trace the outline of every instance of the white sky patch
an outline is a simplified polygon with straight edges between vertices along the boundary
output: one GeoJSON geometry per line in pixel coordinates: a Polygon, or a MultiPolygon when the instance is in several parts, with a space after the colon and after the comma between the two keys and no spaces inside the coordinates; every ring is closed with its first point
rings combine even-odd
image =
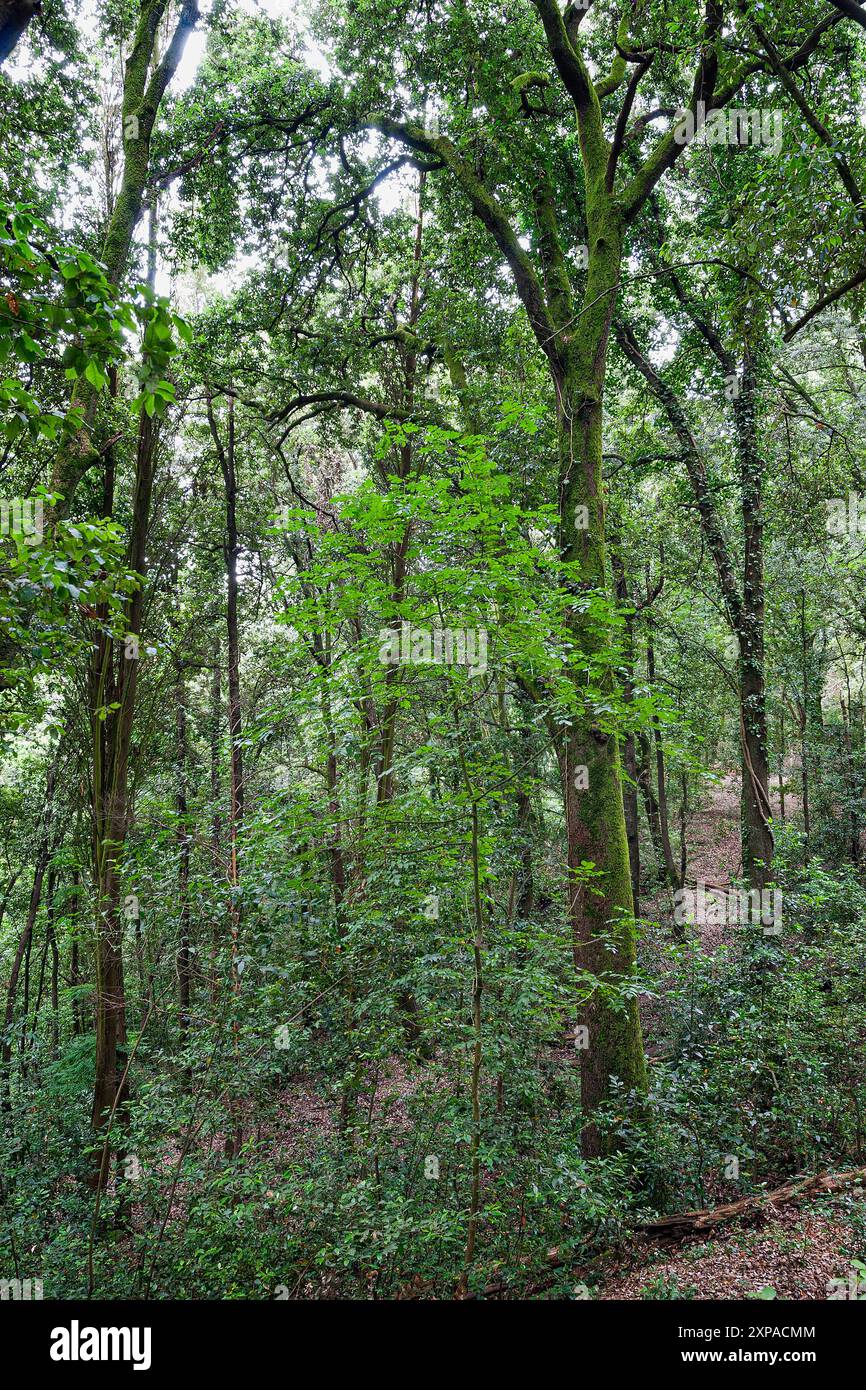
{"type": "MultiPolygon", "coordinates": [[[[293,28],[301,41],[302,56],[309,66],[325,81],[331,76],[331,70],[324,54],[312,37],[304,0],[240,0],[235,9],[249,15],[264,15],[271,19],[284,21],[293,28]]],[[[189,38],[172,86],[172,91],[177,94],[185,92],[193,85],[206,48],[207,33],[205,24],[201,22],[189,38]]],[[[206,19],[206,9],[202,18],[206,19]]]]}
{"type": "MultiPolygon", "coordinates": [[[[323,79],[330,77],[330,69],[324,54],[312,38],[304,0],[239,0],[235,10],[251,15],[258,14],[287,22],[301,38],[303,58],[323,79]]],[[[174,94],[186,92],[194,83],[207,45],[207,21],[211,6],[204,3],[198,25],[188,37],[182,58],[170,88],[174,94]]],[[[26,32],[3,68],[4,76],[15,83],[45,76],[47,71],[46,59],[35,56],[26,32]]],[[[86,50],[88,40],[98,36],[98,9],[95,0],[83,0],[71,17],[74,21],[86,50]]],[[[169,21],[172,26],[177,16],[177,6],[170,6],[169,21]]],[[[63,62],[63,54],[53,49],[51,55],[58,62],[63,62]]]]}

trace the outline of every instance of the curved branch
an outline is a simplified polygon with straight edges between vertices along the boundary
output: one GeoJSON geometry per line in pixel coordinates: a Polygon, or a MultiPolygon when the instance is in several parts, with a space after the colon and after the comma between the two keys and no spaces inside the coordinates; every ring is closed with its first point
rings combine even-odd
{"type": "Polygon", "coordinates": [[[808,324],[815,316],[840,299],[851,290],[866,282],[866,267],[862,267],[853,276],[824,295],[798,320],[783,334],[783,341],[788,342],[808,324]]]}
{"type": "Polygon", "coordinates": [[[588,71],[579,53],[573,45],[566,30],[564,19],[555,0],[532,0],[544,27],[550,52],[562,80],[573,101],[578,113],[585,116],[594,108],[598,111],[598,97],[588,71]]]}
{"type": "Polygon", "coordinates": [[[556,328],[551,318],[542,287],[530,258],[522,246],[503,208],[478,177],[450,139],[441,135],[435,135],[410,122],[401,122],[385,115],[376,114],[367,119],[366,126],[416,149],[438,157],[454,176],[469,200],[475,214],[486,228],[503,255],[512,272],[517,292],[526,310],[533,332],[556,373],[561,374],[563,366],[556,342],[556,328]]]}
{"type": "Polygon", "coordinates": [[[840,13],[855,20],[861,27],[866,28],[866,13],[860,4],[856,3],[856,0],[829,0],[840,13]]]}

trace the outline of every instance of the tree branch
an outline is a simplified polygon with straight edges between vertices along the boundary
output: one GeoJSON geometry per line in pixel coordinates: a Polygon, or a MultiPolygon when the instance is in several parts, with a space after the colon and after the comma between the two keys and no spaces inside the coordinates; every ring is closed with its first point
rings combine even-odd
{"type": "Polygon", "coordinates": [[[851,290],[866,282],[866,267],[862,267],[853,276],[824,295],[798,320],[783,334],[783,341],[790,342],[815,316],[840,299],[851,290]]]}
{"type": "MultiPolygon", "coordinates": [[[[555,0],[532,0],[544,27],[550,53],[579,114],[585,116],[593,109],[599,111],[599,100],[587,69],[578,50],[574,47],[565,26],[563,16],[555,0]]],[[[576,40],[576,28],[573,33],[576,40]]]]}
{"type": "Polygon", "coordinates": [[[562,373],[563,365],[556,339],[556,327],[551,318],[542,288],[531,260],[521,245],[504,210],[459,152],[451,140],[444,136],[432,134],[411,122],[399,122],[385,115],[373,115],[365,122],[366,126],[415,149],[437,156],[453,175],[468,198],[476,215],[489,232],[505,258],[513,275],[518,294],[525,308],[534,334],[557,375],[562,373]]]}
{"type": "Polygon", "coordinates": [[[638,370],[663,408],[674,431],[683,446],[683,457],[692,487],[700,518],[702,530],[714,562],[729,622],[735,632],[740,631],[743,603],[734,575],[733,567],[713,497],[708,486],[705,463],[681,403],[673,390],[656,371],[640,349],[633,331],[628,324],[618,321],[614,327],[616,341],[627,358],[638,370]]]}

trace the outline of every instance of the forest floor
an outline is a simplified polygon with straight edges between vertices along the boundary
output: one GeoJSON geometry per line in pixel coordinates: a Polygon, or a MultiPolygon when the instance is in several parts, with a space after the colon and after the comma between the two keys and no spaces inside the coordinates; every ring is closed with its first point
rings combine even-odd
{"type": "Polygon", "coordinates": [[[712,1237],[666,1249],[652,1242],[628,1251],[606,1269],[599,1298],[611,1300],[633,1300],[651,1297],[735,1300],[756,1297],[761,1289],[773,1289],[778,1300],[826,1299],[829,1280],[847,1277],[849,1261],[842,1253],[850,1235],[843,1219],[833,1212],[785,1208],[759,1229],[736,1224],[712,1237]]]}

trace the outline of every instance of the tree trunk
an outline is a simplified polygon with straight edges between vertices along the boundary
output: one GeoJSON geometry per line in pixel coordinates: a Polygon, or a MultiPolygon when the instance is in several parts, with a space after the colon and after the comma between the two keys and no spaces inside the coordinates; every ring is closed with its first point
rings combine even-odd
{"type": "MultiPolygon", "coordinates": [[[[207,403],[208,421],[223,475],[226,500],[225,529],[225,559],[227,578],[227,607],[228,717],[230,749],[229,881],[230,887],[230,943],[231,981],[235,1007],[232,1029],[235,1051],[239,1057],[240,1020],[237,1014],[241,992],[239,967],[241,915],[238,891],[240,884],[239,844],[244,808],[244,788],[242,742],[242,719],[239,665],[240,660],[238,610],[238,559],[240,551],[236,514],[237,484],[235,443],[234,395],[228,395],[227,443],[223,446],[210,398],[207,403]]],[[[236,1101],[229,1104],[233,1132],[225,1137],[225,1155],[230,1158],[236,1156],[243,1142],[243,1128],[240,1108],[236,1101]]]]}
{"type": "MultiPolygon", "coordinates": [[[[616,737],[602,729],[582,701],[580,672],[575,675],[575,712],[560,761],[565,807],[569,908],[575,966],[581,979],[583,971],[615,988],[633,976],[636,954],[631,871],[624,816],[620,759],[616,737]],[[594,865],[589,881],[585,865],[594,865]]],[[[593,199],[588,197],[590,255],[582,330],[569,346],[564,378],[559,384],[560,489],[559,499],[562,557],[575,575],[568,587],[576,598],[591,591],[607,594],[604,508],[602,490],[602,398],[613,297],[620,271],[621,231],[614,213],[592,217],[593,199]]],[[[646,1072],[637,1002],[632,996],[615,1009],[597,986],[581,981],[579,1023],[588,1029],[588,1046],[581,1050],[581,1094],[585,1122],[584,1151],[588,1156],[600,1153],[604,1147],[592,1114],[608,1095],[611,1078],[617,1078],[627,1090],[645,1091],[646,1072]]],[[[577,603],[570,609],[569,624],[576,650],[586,657],[601,656],[607,637],[577,603]]]]}
{"type": "MultiPolygon", "coordinates": [[[[112,1111],[122,1113],[128,1084],[122,1081],[123,1066],[118,1052],[126,1044],[126,1013],[123,956],[123,914],[121,906],[122,859],[129,824],[128,767],[136,700],[138,660],[136,648],[101,635],[97,642],[91,667],[91,713],[93,744],[93,836],[96,889],[96,1075],[91,1116],[92,1128],[100,1132],[112,1111]]],[[[143,578],[125,608],[127,633],[139,636],[143,610],[146,551],[157,440],[155,422],[144,410],[140,413],[132,523],[127,561],[129,568],[143,578]]],[[[96,1153],[92,1184],[100,1188],[108,1182],[111,1147],[105,1146],[96,1153]]]]}
{"type": "MultiPolygon", "coordinates": [[[[628,729],[623,742],[623,802],[626,836],[628,848],[634,914],[639,914],[640,882],[640,855],[638,805],[638,774],[635,731],[628,729]]],[[[624,610],[623,673],[623,699],[628,704],[632,703],[634,692],[634,611],[630,608],[631,598],[623,558],[612,544],[611,559],[618,602],[624,610]]]]}
{"type": "MultiPolygon", "coordinates": [[[[742,593],[738,588],[731,559],[703,460],[680,399],[643,354],[630,327],[620,323],[616,338],[629,360],[636,366],[663,407],[683,449],[683,457],[695,498],[703,534],[715,566],[728,622],[739,643],[738,691],[742,769],[742,847],[744,867],[753,887],[762,888],[771,877],[773,845],[769,796],[769,771],[764,673],[764,609],[762,489],[763,465],[756,446],[756,381],[753,363],[747,347],[744,368],[733,405],[739,458],[744,541],[742,593]]],[[[734,363],[713,332],[706,331],[725,369],[734,363]]]]}
{"type": "MultiPolygon", "coordinates": [[[[535,904],[535,888],[532,847],[532,826],[533,812],[531,795],[522,781],[518,788],[516,808],[516,827],[519,838],[519,863],[517,873],[515,912],[517,921],[525,923],[532,917],[535,904]]],[[[527,751],[523,770],[528,770],[532,764],[533,735],[530,723],[525,719],[521,722],[520,748],[527,751]]]]}
{"type": "Polygon", "coordinates": [[[85,1005],[77,989],[83,982],[81,967],[81,950],[79,938],[83,916],[80,905],[81,895],[81,871],[77,868],[72,871],[72,892],[70,898],[70,912],[73,917],[73,923],[70,953],[70,985],[74,991],[72,1003],[73,1036],[79,1036],[87,1031],[87,1022],[85,1005]]]}
{"type": "MultiPolygon", "coordinates": [[[[213,672],[211,690],[211,708],[209,734],[210,772],[210,790],[212,807],[211,832],[211,850],[214,874],[218,883],[222,878],[221,851],[221,835],[222,831],[220,767],[221,691],[221,648],[218,636],[213,644],[213,672]]],[[[211,936],[210,977],[210,991],[212,1005],[216,1006],[218,991],[218,979],[217,958],[219,947],[219,931],[215,916],[211,936]]]]}
{"type": "Polygon", "coordinates": [[[30,949],[37,915],[41,901],[43,881],[51,853],[51,830],[54,811],[54,796],[59,763],[59,745],[47,772],[45,795],[45,814],[36,853],[33,878],[25,922],[12,963],[8,985],[3,1025],[3,1040],[0,1049],[3,1077],[2,1108],[7,1114],[11,1108],[11,1089],[12,1030],[21,968],[30,949]]]}
{"type": "Polygon", "coordinates": [[[4,62],[14,50],[35,15],[41,13],[42,7],[41,0],[0,0],[0,63],[4,62]]]}
{"type": "Polygon", "coordinates": [[[786,752],[785,727],[784,698],[780,711],[779,734],[779,764],[778,773],[780,808],[780,818],[783,824],[786,818],[785,793],[785,774],[786,752]]]}
{"type": "MultiPolygon", "coordinates": [[[[135,33],[125,65],[121,112],[124,163],[120,187],[108,222],[101,255],[110,283],[119,287],[127,271],[132,240],[144,206],[145,194],[151,169],[151,139],[161,101],[183,55],[186,42],[198,19],[198,0],[184,0],[171,39],[163,54],[158,56],[158,30],[169,0],[146,0],[139,9],[135,33]]],[[[76,403],[83,411],[84,423],[69,445],[57,451],[51,489],[64,499],[56,506],[56,516],[66,513],[79,482],[89,468],[101,460],[99,452],[92,446],[91,437],[98,395],[84,378],[75,388],[76,403]]]]}
{"type": "Polygon", "coordinates": [[[187,775],[187,720],[186,693],[182,658],[178,657],[176,665],[176,794],[178,861],[178,900],[180,911],[180,925],[178,959],[179,1015],[182,1045],[186,1047],[189,1031],[191,994],[190,915],[189,889],[190,871],[190,828],[188,820],[187,775]]]}
{"type": "Polygon", "coordinates": [[[804,854],[805,864],[809,862],[811,847],[810,773],[809,711],[811,699],[811,669],[812,639],[807,636],[805,613],[805,593],[800,590],[800,625],[803,695],[801,710],[801,770],[804,831],[804,854]]]}
{"type": "MultiPolygon", "coordinates": [[[[670,826],[667,793],[667,781],[661,728],[658,719],[653,719],[653,731],[658,791],[658,811],[659,831],[665,875],[671,888],[680,887],[681,880],[677,873],[670,837],[670,826]]],[[[654,644],[651,637],[647,640],[647,677],[650,688],[654,687],[656,676],[654,644]]]]}
{"type": "Polygon", "coordinates": [[[50,994],[52,1018],[51,1029],[51,1058],[56,1060],[59,1050],[60,1027],[59,1022],[59,951],[54,919],[54,894],[49,892],[48,917],[46,929],[49,948],[51,952],[50,994]]]}
{"type": "Polygon", "coordinates": [[[763,462],[758,454],[756,437],[757,383],[754,362],[747,342],[740,386],[733,403],[739,457],[744,546],[741,618],[738,633],[743,778],[742,782],[743,854],[744,875],[752,887],[762,890],[772,878],[773,836],[771,826],[772,813],[769,796],[769,760],[764,669],[763,479],[763,462]]]}

